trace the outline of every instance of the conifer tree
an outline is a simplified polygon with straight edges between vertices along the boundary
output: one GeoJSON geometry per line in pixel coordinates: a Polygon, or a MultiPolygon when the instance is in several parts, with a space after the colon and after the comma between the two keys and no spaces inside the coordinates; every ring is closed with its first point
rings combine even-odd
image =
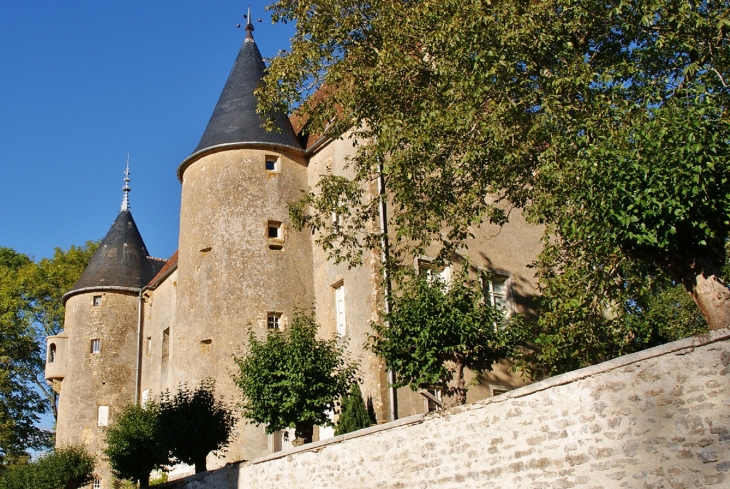
{"type": "Polygon", "coordinates": [[[360,390],[358,383],[354,383],[348,395],[343,398],[340,416],[335,429],[335,434],[340,435],[366,428],[371,426],[371,420],[360,390]]]}

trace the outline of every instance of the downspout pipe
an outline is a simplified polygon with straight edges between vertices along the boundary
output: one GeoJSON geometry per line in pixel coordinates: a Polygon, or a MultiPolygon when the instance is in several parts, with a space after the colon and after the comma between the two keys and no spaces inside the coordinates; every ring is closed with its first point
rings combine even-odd
{"type": "Polygon", "coordinates": [[[138,300],[138,313],[137,336],[136,366],[135,379],[134,402],[135,406],[139,404],[140,398],[139,392],[141,380],[141,354],[142,342],[143,310],[144,300],[143,295],[146,290],[148,290],[148,287],[144,287],[139,291],[138,300]]]}
{"type": "MultiPolygon", "coordinates": [[[[387,211],[385,189],[385,183],[383,173],[383,164],[379,162],[378,169],[379,216],[380,221],[381,243],[381,261],[383,273],[384,287],[384,304],[386,315],[391,312],[390,298],[391,288],[391,284],[388,266],[389,254],[389,246],[387,232],[387,211]]],[[[389,400],[390,420],[394,421],[398,419],[397,401],[397,390],[393,385],[395,381],[394,373],[390,368],[387,373],[389,385],[389,400]]]]}

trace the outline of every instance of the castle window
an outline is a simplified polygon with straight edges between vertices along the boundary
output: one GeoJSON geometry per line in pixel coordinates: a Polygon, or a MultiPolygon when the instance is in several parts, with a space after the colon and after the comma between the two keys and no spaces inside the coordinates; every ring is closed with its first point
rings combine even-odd
{"type": "Polygon", "coordinates": [[[444,285],[448,285],[451,279],[451,271],[450,267],[436,264],[427,259],[418,259],[416,263],[418,273],[426,276],[429,283],[437,282],[444,285]]]}
{"type": "Polygon", "coordinates": [[[162,342],[162,350],[161,354],[162,358],[162,364],[165,365],[167,364],[169,357],[169,328],[167,328],[163,331],[162,342]]]}
{"type": "Polygon", "coordinates": [[[52,363],[55,361],[56,353],[56,345],[52,342],[49,347],[48,354],[47,363],[52,363]]]}
{"type": "Polygon", "coordinates": [[[93,482],[93,489],[101,489],[101,480],[97,478],[95,478],[93,482]]]}
{"type": "Polygon", "coordinates": [[[482,276],[483,293],[486,300],[494,307],[503,310],[506,315],[509,315],[511,311],[509,288],[509,274],[486,272],[482,276]]]}
{"type": "Polygon", "coordinates": [[[265,155],[265,167],[267,171],[279,171],[279,158],[275,156],[271,155],[267,155],[266,157],[265,155]]]}
{"type": "Polygon", "coordinates": [[[152,338],[153,337],[149,336],[147,338],[147,347],[146,352],[148,356],[151,354],[152,348],[152,338]]]}
{"type": "Polygon", "coordinates": [[[101,353],[100,352],[100,339],[91,339],[90,346],[90,353],[95,354],[101,353]]]}
{"type": "Polygon", "coordinates": [[[336,325],[336,329],[339,336],[344,336],[346,332],[345,300],[345,290],[343,282],[340,282],[334,286],[335,298],[336,325]]]}
{"type": "Polygon", "coordinates": [[[269,249],[276,250],[283,250],[284,239],[282,225],[282,223],[277,221],[268,221],[267,228],[267,233],[268,243],[269,249]]]}
{"type": "Polygon", "coordinates": [[[97,418],[98,426],[108,426],[109,420],[109,406],[98,406],[98,414],[97,418]]]}
{"type": "Polygon", "coordinates": [[[94,295],[92,299],[92,305],[95,306],[101,306],[102,304],[102,296],[100,295],[94,295]]]}
{"type": "Polygon", "coordinates": [[[270,312],[267,315],[267,330],[279,330],[280,328],[281,317],[282,313],[270,312]]]}

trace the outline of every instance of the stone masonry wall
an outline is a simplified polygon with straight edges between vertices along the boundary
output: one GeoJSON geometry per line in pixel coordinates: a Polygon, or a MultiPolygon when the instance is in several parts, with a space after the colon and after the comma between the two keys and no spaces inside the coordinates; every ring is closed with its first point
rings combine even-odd
{"type": "Polygon", "coordinates": [[[649,488],[730,487],[730,330],[722,330],[698,337],[690,338],[559,376],[460,408],[424,416],[415,416],[255,460],[165,484],[167,488],[185,489],[312,488],[529,488],[649,488]]]}

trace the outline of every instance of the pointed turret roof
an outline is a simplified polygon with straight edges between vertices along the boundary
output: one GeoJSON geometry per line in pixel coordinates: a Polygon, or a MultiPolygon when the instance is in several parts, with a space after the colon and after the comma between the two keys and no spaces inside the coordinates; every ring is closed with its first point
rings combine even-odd
{"type": "Polygon", "coordinates": [[[145,286],[157,273],[164,266],[165,262],[161,260],[151,258],[149,254],[130,211],[122,210],[117,217],[108,233],[104,238],[82,275],[69,292],[64,295],[64,300],[72,295],[92,289],[100,288],[138,290],[145,286]]]}
{"type": "Polygon", "coordinates": [[[120,212],[81,276],[71,289],[63,297],[64,303],[71,295],[96,289],[109,289],[139,291],[161,270],[166,261],[150,257],[140,233],[129,209],[129,156],[125,176],[124,195],[120,212]]]}
{"type": "Polygon", "coordinates": [[[254,28],[249,22],[246,28],[247,33],[236,60],[211,117],[200,141],[190,157],[183,162],[178,170],[179,178],[187,163],[198,155],[216,148],[238,147],[244,145],[260,145],[292,149],[301,152],[302,148],[286,114],[277,112],[274,118],[276,130],[268,131],[262,127],[264,121],[256,112],[258,102],[253,92],[259,85],[264,75],[265,64],[252,35],[254,28]]]}

